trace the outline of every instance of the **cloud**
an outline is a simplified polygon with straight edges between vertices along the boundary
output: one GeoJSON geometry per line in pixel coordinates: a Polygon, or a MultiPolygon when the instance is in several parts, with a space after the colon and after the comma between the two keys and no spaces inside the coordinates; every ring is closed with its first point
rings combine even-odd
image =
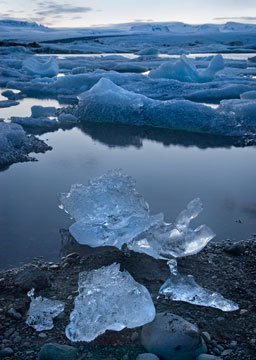
{"type": "Polygon", "coordinates": [[[252,21],[256,21],[256,17],[244,16],[240,16],[242,17],[219,17],[212,19],[215,20],[238,20],[242,21],[240,20],[252,21]]]}
{"type": "Polygon", "coordinates": [[[39,7],[39,9],[35,9],[35,14],[42,16],[63,15],[68,14],[85,13],[93,10],[92,9],[92,8],[84,6],[74,6],[66,3],[62,4],[59,4],[52,1],[48,1],[44,2],[38,2],[37,4],[39,7]]]}

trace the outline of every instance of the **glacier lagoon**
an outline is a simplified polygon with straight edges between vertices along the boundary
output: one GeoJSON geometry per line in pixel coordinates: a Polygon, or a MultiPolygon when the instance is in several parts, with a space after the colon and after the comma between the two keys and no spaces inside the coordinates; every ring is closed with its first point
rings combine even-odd
{"type": "MultiPolygon", "coordinates": [[[[172,221],[193,197],[200,197],[204,205],[204,210],[199,219],[193,221],[194,228],[204,222],[217,234],[216,241],[231,239],[238,240],[250,238],[255,231],[256,202],[255,193],[255,184],[256,178],[255,163],[256,147],[236,147],[221,138],[148,128],[138,129],[134,127],[113,125],[87,124],[82,127],[69,130],[60,130],[41,135],[40,139],[46,140],[54,149],[44,154],[35,154],[39,162],[17,163],[0,173],[1,199],[1,211],[2,247],[0,263],[3,268],[31,261],[34,256],[42,256],[53,261],[58,260],[60,247],[59,228],[69,228],[72,222],[58,207],[59,201],[56,195],[61,192],[67,192],[73,183],[84,183],[114,168],[122,168],[124,172],[136,179],[136,188],[148,201],[153,215],[163,211],[166,221],[172,221]]],[[[55,104],[47,101],[47,107],[55,104]]],[[[33,104],[37,104],[36,98],[33,104]]]]}
{"type": "MultiPolygon", "coordinates": [[[[238,240],[250,238],[255,229],[256,201],[254,187],[256,176],[254,168],[255,146],[246,147],[246,142],[237,138],[195,134],[156,128],[133,127],[123,125],[84,122],[75,127],[61,129],[46,133],[44,129],[27,129],[54,148],[43,154],[32,154],[40,161],[15,164],[8,168],[2,168],[0,175],[1,195],[0,216],[2,235],[1,267],[6,267],[29,261],[35,256],[42,255],[51,260],[57,260],[59,251],[59,228],[69,228],[71,221],[58,209],[57,193],[66,192],[72,183],[85,183],[113,168],[120,168],[137,180],[137,189],[149,202],[152,214],[163,212],[167,221],[171,221],[194,197],[200,197],[205,208],[199,222],[194,221],[194,227],[204,222],[211,227],[217,235],[216,241],[221,241],[228,238],[238,240]]],[[[170,23],[169,27],[175,30],[175,36],[170,38],[167,34],[156,33],[150,28],[139,27],[135,29],[125,27],[107,32],[110,36],[105,38],[106,29],[99,29],[100,42],[88,40],[91,35],[90,30],[80,30],[79,35],[84,34],[87,40],[80,38],[74,29],[72,33],[75,40],[69,39],[70,33],[65,30],[31,32],[23,28],[12,27],[12,35],[20,41],[36,36],[41,48],[34,58],[32,74],[27,59],[38,51],[20,46],[1,47],[1,92],[8,88],[16,94],[19,105],[0,109],[0,117],[6,120],[12,117],[29,117],[33,105],[58,107],[67,106],[60,101],[74,101],[74,97],[91,88],[102,77],[109,78],[114,84],[127,90],[128,95],[134,91],[158,102],[160,110],[166,104],[165,100],[186,99],[201,103],[208,114],[213,114],[220,101],[226,99],[239,99],[240,94],[255,90],[254,27],[237,24],[235,29],[228,24],[213,26],[205,32],[204,27],[175,25],[170,23]],[[226,65],[213,81],[201,84],[180,82],[172,79],[149,80],[148,73],[168,61],[175,63],[182,53],[186,55],[200,71],[208,67],[213,55],[221,54],[226,65]],[[54,71],[43,74],[36,61],[52,64],[54,71]],[[59,74],[55,80],[54,76],[58,71],[55,60],[49,61],[49,51],[59,64],[59,74]],[[54,78],[42,78],[46,74],[54,78]],[[143,66],[147,70],[141,74],[143,66]],[[18,89],[22,92],[19,98],[18,89]]],[[[225,103],[221,109],[232,114],[232,109],[237,103],[225,103]]],[[[1,94],[0,100],[7,100],[1,94]]],[[[235,111],[240,111],[239,104],[235,111]]],[[[0,24],[5,27],[9,24],[0,24]]]]}

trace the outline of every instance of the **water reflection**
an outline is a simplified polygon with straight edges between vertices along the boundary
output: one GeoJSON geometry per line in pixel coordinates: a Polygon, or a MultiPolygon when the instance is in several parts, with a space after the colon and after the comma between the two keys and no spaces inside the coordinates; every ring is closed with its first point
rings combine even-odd
{"type": "Polygon", "coordinates": [[[110,147],[124,147],[133,146],[139,149],[139,148],[143,147],[143,141],[148,140],[163,144],[164,146],[177,145],[185,147],[190,147],[195,146],[200,149],[215,148],[230,148],[231,146],[242,147],[246,145],[243,138],[219,136],[206,134],[193,133],[175,130],[164,129],[160,128],[146,127],[132,126],[117,124],[113,124],[93,123],[87,122],[80,126],[81,130],[95,140],[110,147]]]}

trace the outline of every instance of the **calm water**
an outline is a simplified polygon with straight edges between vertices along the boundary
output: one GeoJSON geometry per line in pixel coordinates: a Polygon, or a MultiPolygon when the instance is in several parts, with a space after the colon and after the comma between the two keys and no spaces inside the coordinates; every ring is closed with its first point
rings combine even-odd
{"type": "MultiPolygon", "coordinates": [[[[149,202],[152,214],[163,211],[166,221],[173,221],[177,215],[193,198],[198,197],[202,199],[205,209],[194,223],[195,227],[204,222],[213,229],[217,235],[216,240],[221,241],[227,238],[239,240],[249,238],[252,233],[256,233],[256,168],[255,163],[256,147],[239,148],[232,146],[232,141],[214,137],[180,133],[157,129],[143,129],[124,126],[114,126],[99,124],[88,124],[82,128],[48,133],[40,136],[54,149],[44,154],[36,154],[37,162],[15,164],[5,171],[0,172],[0,267],[4,268],[31,260],[36,256],[43,256],[50,260],[58,260],[60,245],[59,229],[68,227],[72,222],[65,213],[58,208],[58,193],[68,191],[73,183],[86,183],[90,179],[100,175],[110,169],[121,168],[137,180],[137,189],[149,202]]],[[[20,105],[0,110],[0,117],[7,118],[11,116],[29,116],[31,105],[60,106],[56,100],[28,99],[21,100],[20,105]]]]}

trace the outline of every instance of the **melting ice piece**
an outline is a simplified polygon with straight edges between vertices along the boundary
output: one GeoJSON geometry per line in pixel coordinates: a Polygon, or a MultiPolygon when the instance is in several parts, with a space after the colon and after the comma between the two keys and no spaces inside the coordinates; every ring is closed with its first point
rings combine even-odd
{"type": "Polygon", "coordinates": [[[175,301],[182,301],[197,305],[206,306],[217,308],[223,311],[234,311],[239,309],[239,306],[231,300],[226,299],[220,294],[201,287],[201,286],[196,283],[194,277],[191,275],[183,275],[177,272],[177,263],[175,259],[167,261],[170,268],[171,275],[167,280],[161,287],[159,293],[175,301]]]}
{"type": "Polygon", "coordinates": [[[136,237],[132,242],[128,244],[128,248],[135,251],[146,253],[155,258],[167,259],[171,257],[182,257],[195,254],[202,250],[215,235],[212,230],[205,225],[202,225],[195,229],[195,230],[189,227],[191,221],[198,216],[203,209],[200,198],[196,198],[189,203],[186,209],[179,214],[174,224],[163,223],[158,223],[145,232],[136,237]]]}
{"type": "Polygon", "coordinates": [[[128,243],[139,234],[149,228],[157,222],[163,220],[163,214],[152,216],[149,215],[149,206],[142,196],[138,194],[135,188],[135,180],[128,176],[122,174],[121,170],[112,170],[100,177],[90,181],[88,186],[80,185],[73,185],[69,193],[60,195],[60,200],[65,211],[71,215],[77,222],[69,227],[70,232],[79,243],[88,245],[93,247],[109,245],[121,248],[124,243],[128,243]]]}
{"type": "Polygon", "coordinates": [[[142,196],[138,194],[135,188],[135,182],[132,178],[122,174],[121,170],[114,170],[90,182],[88,186],[80,185],[73,185],[69,193],[60,195],[62,206],[76,221],[69,229],[74,238],[81,244],[85,244],[94,247],[107,245],[116,247],[120,249],[124,243],[128,244],[129,249],[139,252],[145,253],[156,258],[168,259],[173,256],[178,257],[191,255],[196,253],[203,249],[206,245],[215,235],[209,228],[203,225],[194,230],[189,227],[190,221],[196,217],[203,209],[200,199],[195,199],[189,203],[187,209],[181,212],[174,224],[168,224],[164,222],[163,214],[150,215],[148,205],[142,196]]]}
{"type": "Polygon", "coordinates": [[[85,341],[89,342],[107,330],[111,330],[120,331],[126,327],[133,328],[141,326],[154,320],[155,316],[155,308],[148,290],[142,285],[136,282],[130,274],[126,271],[120,272],[120,264],[115,263],[109,266],[87,272],[83,272],[79,274],[79,294],[75,300],[75,307],[70,316],[70,322],[66,329],[66,335],[72,342],[85,341]]]}
{"type": "Polygon", "coordinates": [[[41,296],[34,298],[34,288],[28,292],[28,295],[31,299],[30,307],[27,314],[26,324],[32,327],[37,331],[49,330],[54,327],[53,323],[53,319],[61,313],[64,309],[64,304],[60,301],[56,300],[52,300],[45,298],[41,297],[41,296]]]}

